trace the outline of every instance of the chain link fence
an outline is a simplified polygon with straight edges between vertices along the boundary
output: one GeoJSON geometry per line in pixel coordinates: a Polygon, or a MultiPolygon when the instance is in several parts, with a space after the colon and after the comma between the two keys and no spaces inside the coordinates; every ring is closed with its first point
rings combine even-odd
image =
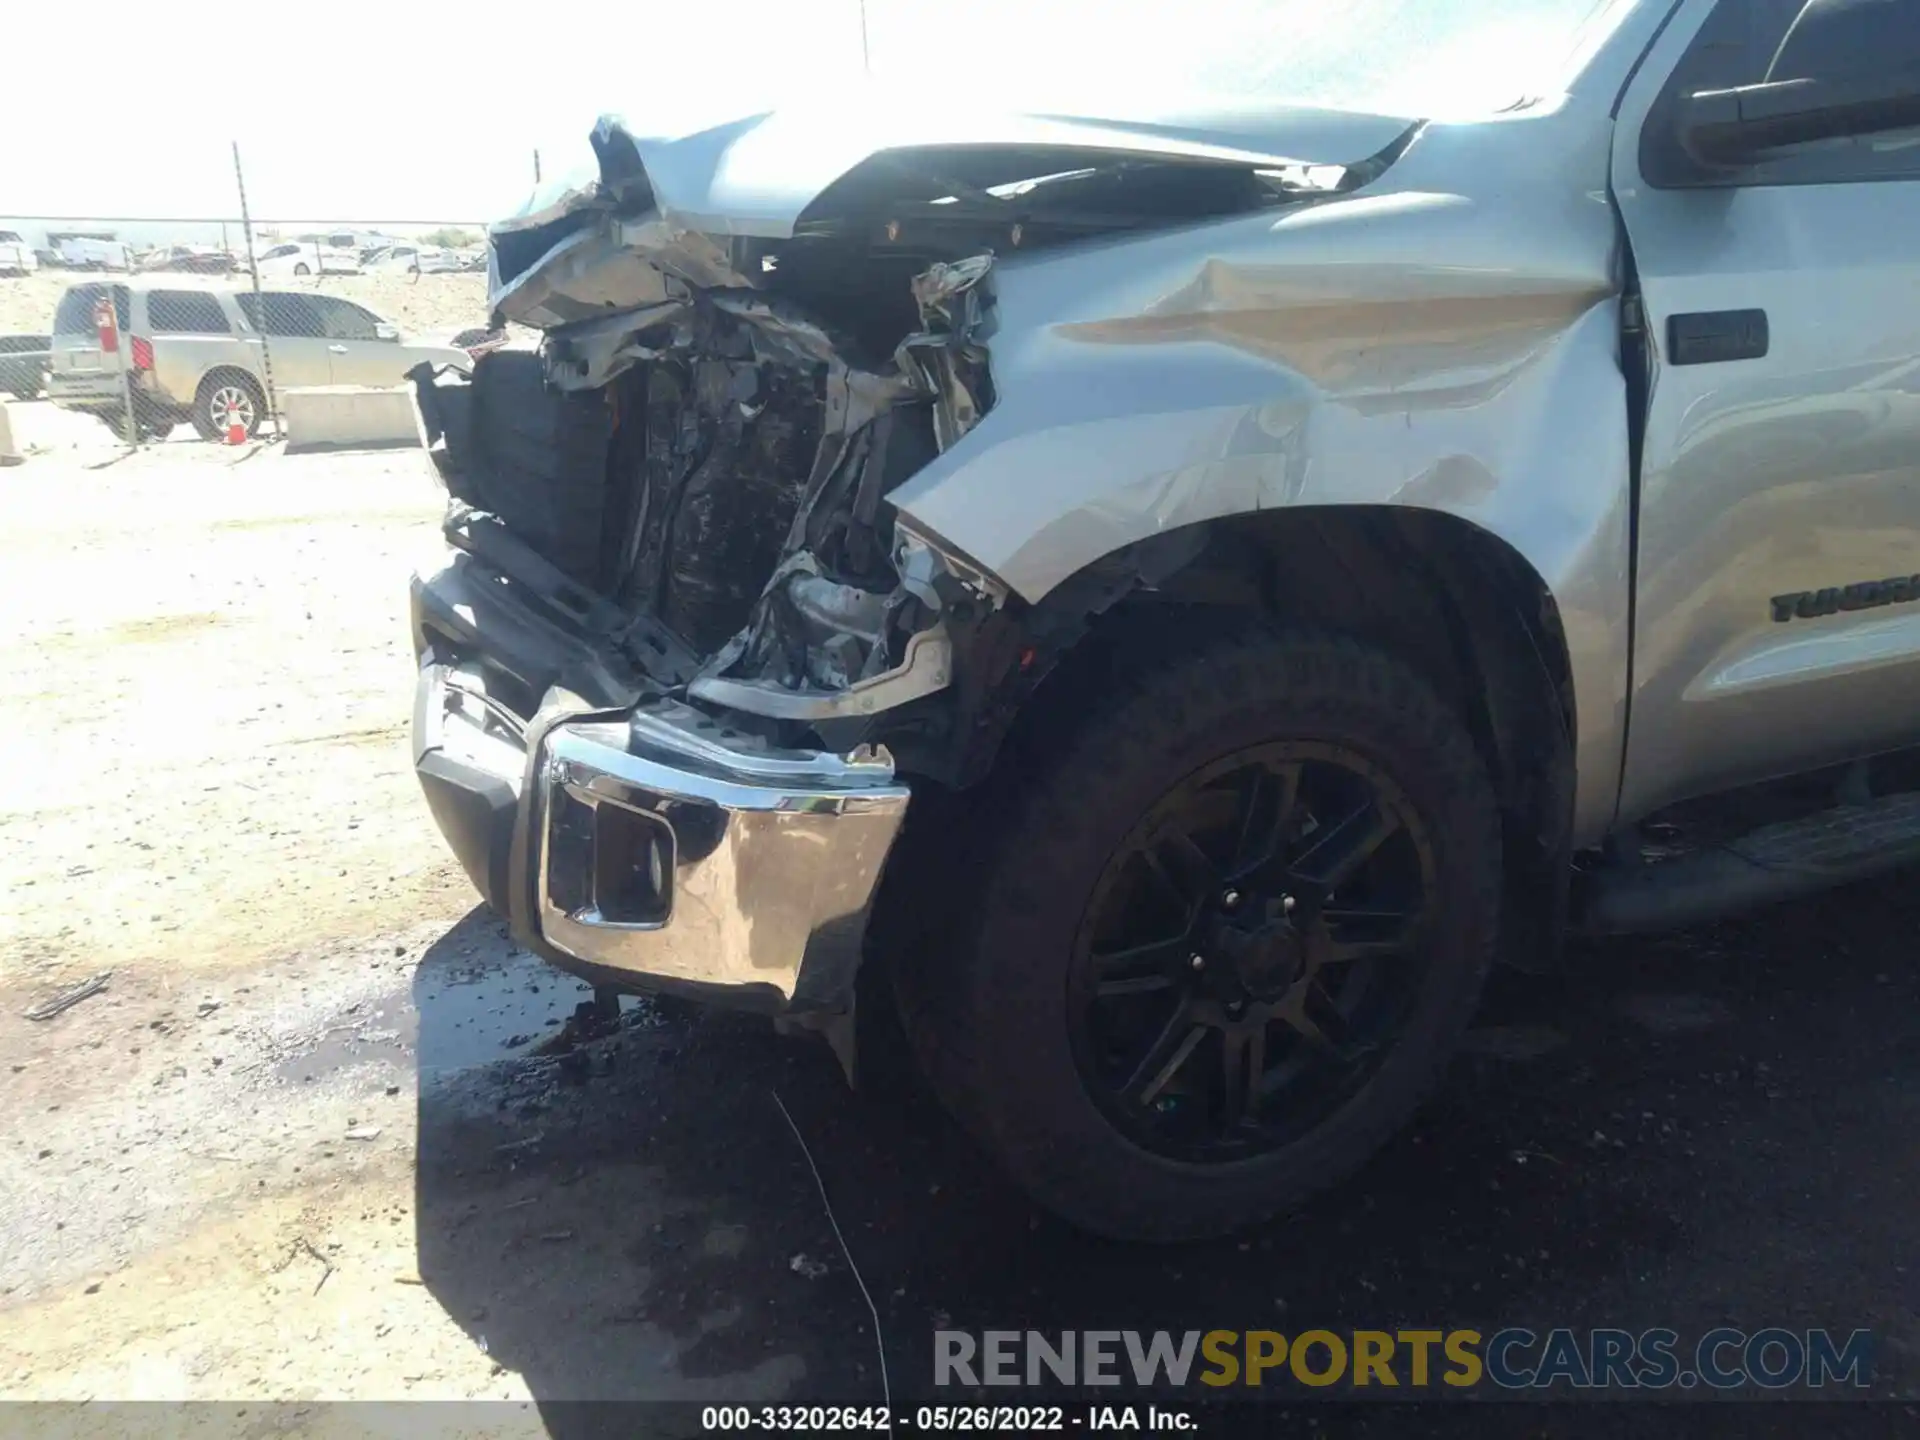
{"type": "Polygon", "coordinates": [[[161,442],[239,444],[276,437],[281,396],[303,386],[395,386],[420,360],[451,361],[455,350],[472,356],[500,339],[486,328],[484,223],[476,221],[291,221],[248,214],[244,179],[235,153],[233,214],[198,218],[0,216],[0,399],[12,407],[16,431],[29,406],[36,426],[134,448],[161,442]]]}

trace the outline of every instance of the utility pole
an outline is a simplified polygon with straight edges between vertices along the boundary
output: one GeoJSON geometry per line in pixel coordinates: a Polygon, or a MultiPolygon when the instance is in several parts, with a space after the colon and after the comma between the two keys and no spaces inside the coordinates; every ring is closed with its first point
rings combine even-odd
{"type": "Polygon", "coordinates": [[[867,73],[871,73],[870,51],[869,47],[866,0],[858,0],[859,8],[863,63],[863,68],[867,73]]]}
{"type": "Polygon", "coordinates": [[[533,152],[533,166],[534,178],[536,185],[540,184],[542,179],[540,153],[536,147],[533,152]]]}

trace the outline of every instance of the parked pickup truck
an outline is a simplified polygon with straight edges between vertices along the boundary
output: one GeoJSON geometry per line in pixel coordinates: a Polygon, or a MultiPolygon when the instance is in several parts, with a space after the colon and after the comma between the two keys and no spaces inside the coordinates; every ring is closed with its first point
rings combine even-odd
{"type": "MultiPolygon", "coordinates": [[[[491,231],[491,308],[544,343],[481,356],[470,376],[415,374],[430,458],[450,493],[447,564],[413,584],[417,772],[450,847],[526,946],[606,991],[667,991],[777,1014],[851,1052],[854,1008],[889,990],[935,1089],[1016,1179],[1064,1217],[1106,1235],[1168,1239],[1222,1232],[1289,1205],[1355,1167],[1411,1115],[1469,1023],[1491,962],[1554,967],[1565,935],[1638,933],[1767,903],[1920,858],[1920,793],[1887,788],[1902,750],[1920,743],[1920,34],[1913,0],[1524,0],[1381,22],[1384,4],[1301,50],[1300,103],[1137,118],[1005,116],[865,90],[674,139],[600,122],[592,183],[549,188],[491,231]],[[1393,102],[1436,76],[1457,91],[1446,112],[1393,102]]],[[[1274,33],[1266,91],[1289,97],[1290,39],[1274,33]]]]}

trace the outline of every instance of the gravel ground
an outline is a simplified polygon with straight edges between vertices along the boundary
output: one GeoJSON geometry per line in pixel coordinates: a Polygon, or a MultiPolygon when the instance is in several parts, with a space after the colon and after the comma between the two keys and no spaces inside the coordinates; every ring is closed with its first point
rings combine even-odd
{"type": "MultiPolygon", "coordinates": [[[[34,404],[14,412],[29,463],[0,473],[0,716],[9,731],[0,813],[0,1396],[71,1399],[503,1398],[538,1407],[484,1412],[498,1429],[588,1433],[570,1399],[880,1400],[882,1389],[870,1317],[775,1094],[805,1137],[879,1317],[895,1401],[928,1398],[933,1328],[1270,1328],[1783,1325],[1875,1330],[1877,1406],[1822,1407],[1821,1431],[1910,1433],[1920,1392],[1920,1267],[1913,1196],[1920,1187],[1920,1023],[1912,943],[1920,900],[1906,877],[1660,942],[1582,949],[1558,979],[1503,975],[1437,1102],[1356,1178],[1303,1211],[1236,1240],[1179,1249],[1122,1248],[1067,1232],[1010,1191],[890,1059],[870,1093],[849,1094],[825,1049],[745,1020],[634,1005],[615,1036],[569,1051],[555,1038],[583,990],[516,951],[444,854],[409,775],[405,573],[432,543],[439,501],[416,454],[298,457],[175,441],[124,459],[104,434],[34,404]],[[51,1021],[24,1020],[28,1005],[102,970],[108,987],[51,1021]]],[[[1707,1425],[1730,1434],[1806,1433],[1808,1407],[1528,1407],[1469,1406],[1421,1420],[1419,1432],[1631,1435],[1707,1425]]],[[[1288,1428],[1401,1433],[1406,1411],[1319,1405],[1288,1428]]]]}

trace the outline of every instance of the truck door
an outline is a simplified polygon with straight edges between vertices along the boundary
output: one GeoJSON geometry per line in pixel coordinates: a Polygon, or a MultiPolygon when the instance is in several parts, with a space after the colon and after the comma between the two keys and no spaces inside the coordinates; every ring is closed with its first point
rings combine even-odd
{"type": "Polygon", "coordinates": [[[1631,819],[1674,800],[1920,741],[1920,241],[1920,128],[1877,128],[1911,101],[1899,76],[1920,62],[1920,6],[1906,0],[1684,0],[1622,98],[1612,178],[1638,274],[1650,368],[1638,511],[1632,697],[1621,815],[1631,819]],[[1791,108],[1811,85],[1830,98],[1884,91],[1892,101],[1857,108],[1825,138],[1782,145],[1750,124],[1767,106],[1791,108]],[[1758,84],[1775,87],[1728,101],[1686,97],[1758,84]],[[1705,125],[1743,114],[1745,128],[1705,125]]]}

